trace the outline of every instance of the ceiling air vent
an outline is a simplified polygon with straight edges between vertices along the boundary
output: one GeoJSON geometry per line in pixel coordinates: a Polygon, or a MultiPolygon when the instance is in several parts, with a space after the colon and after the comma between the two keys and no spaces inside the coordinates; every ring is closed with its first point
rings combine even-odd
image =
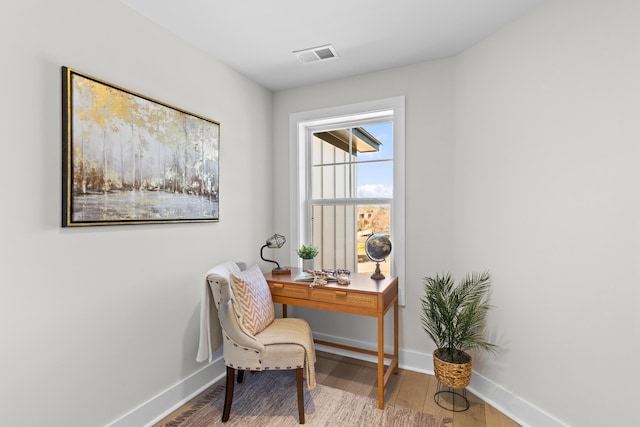
{"type": "Polygon", "coordinates": [[[326,45],[318,47],[296,51],[292,52],[304,63],[308,63],[332,59],[338,58],[338,55],[335,49],[332,45],[326,45]]]}

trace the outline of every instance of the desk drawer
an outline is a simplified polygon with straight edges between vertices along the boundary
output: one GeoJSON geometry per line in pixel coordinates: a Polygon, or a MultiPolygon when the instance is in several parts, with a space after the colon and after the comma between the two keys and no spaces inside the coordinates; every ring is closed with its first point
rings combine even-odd
{"type": "Polygon", "coordinates": [[[372,308],[376,308],[377,302],[377,297],[374,295],[331,289],[312,288],[310,291],[310,299],[316,301],[329,302],[357,307],[372,308]]]}
{"type": "Polygon", "coordinates": [[[269,285],[272,295],[277,296],[290,297],[294,298],[307,299],[309,298],[309,286],[290,285],[281,283],[269,283],[269,285]]]}

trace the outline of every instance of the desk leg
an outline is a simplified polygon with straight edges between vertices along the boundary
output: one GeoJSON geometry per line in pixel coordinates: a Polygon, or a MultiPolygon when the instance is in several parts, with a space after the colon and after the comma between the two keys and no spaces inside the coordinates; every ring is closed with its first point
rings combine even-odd
{"type": "MultiPolygon", "coordinates": [[[[398,318],[399,316],[398,311],[399,303],[397,297],[394,306],[394,356],[396,361],[399,361],[398,356],[399,358],[399,344],[398,333],[399,329],[398,328],[398,318]]],[[[396,363],[396,366],[393,373],[398,374],[399,372],[399,363],[396,363]]]]}
{"type": "Polygon", "coordinates": [[[378,405],[379,409],[384,409],[384,393],[385,389],[384,374],[384,314],[379,312],[378,317],[378,405]]]}
{"type": "Polygon", "coordinates": [[[287,318],[287,304],[282,304],[282,316],[283,318],[287,318]]]}

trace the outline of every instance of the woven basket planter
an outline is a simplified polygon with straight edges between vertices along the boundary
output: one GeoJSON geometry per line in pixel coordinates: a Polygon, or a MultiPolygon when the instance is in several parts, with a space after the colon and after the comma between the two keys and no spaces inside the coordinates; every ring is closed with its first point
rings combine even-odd
{"type": "Polygon", "coordinates": [[[460,352],[468,358],[468,362],[464,363],[452,363],[441,360],[438,356],[438,352],[445,350],[440,349],[436,349],[433,354],[435,377],[439,382],[448,387],[454,389],[464,389],[469,385],[471,377],[472,361],[471,356],[464,352],[460,352]]]}

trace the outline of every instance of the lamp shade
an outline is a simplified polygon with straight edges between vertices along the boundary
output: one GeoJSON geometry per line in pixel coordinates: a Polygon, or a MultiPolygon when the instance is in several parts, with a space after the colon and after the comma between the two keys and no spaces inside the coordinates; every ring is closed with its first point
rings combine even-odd
{"type": "Polygon", "coordinates": [[[274,235],[267,239],[266,244],[268,248],[280,248],[285,244],[286,240],[286,239],[283,235],[275,234],[274,235]]]}

